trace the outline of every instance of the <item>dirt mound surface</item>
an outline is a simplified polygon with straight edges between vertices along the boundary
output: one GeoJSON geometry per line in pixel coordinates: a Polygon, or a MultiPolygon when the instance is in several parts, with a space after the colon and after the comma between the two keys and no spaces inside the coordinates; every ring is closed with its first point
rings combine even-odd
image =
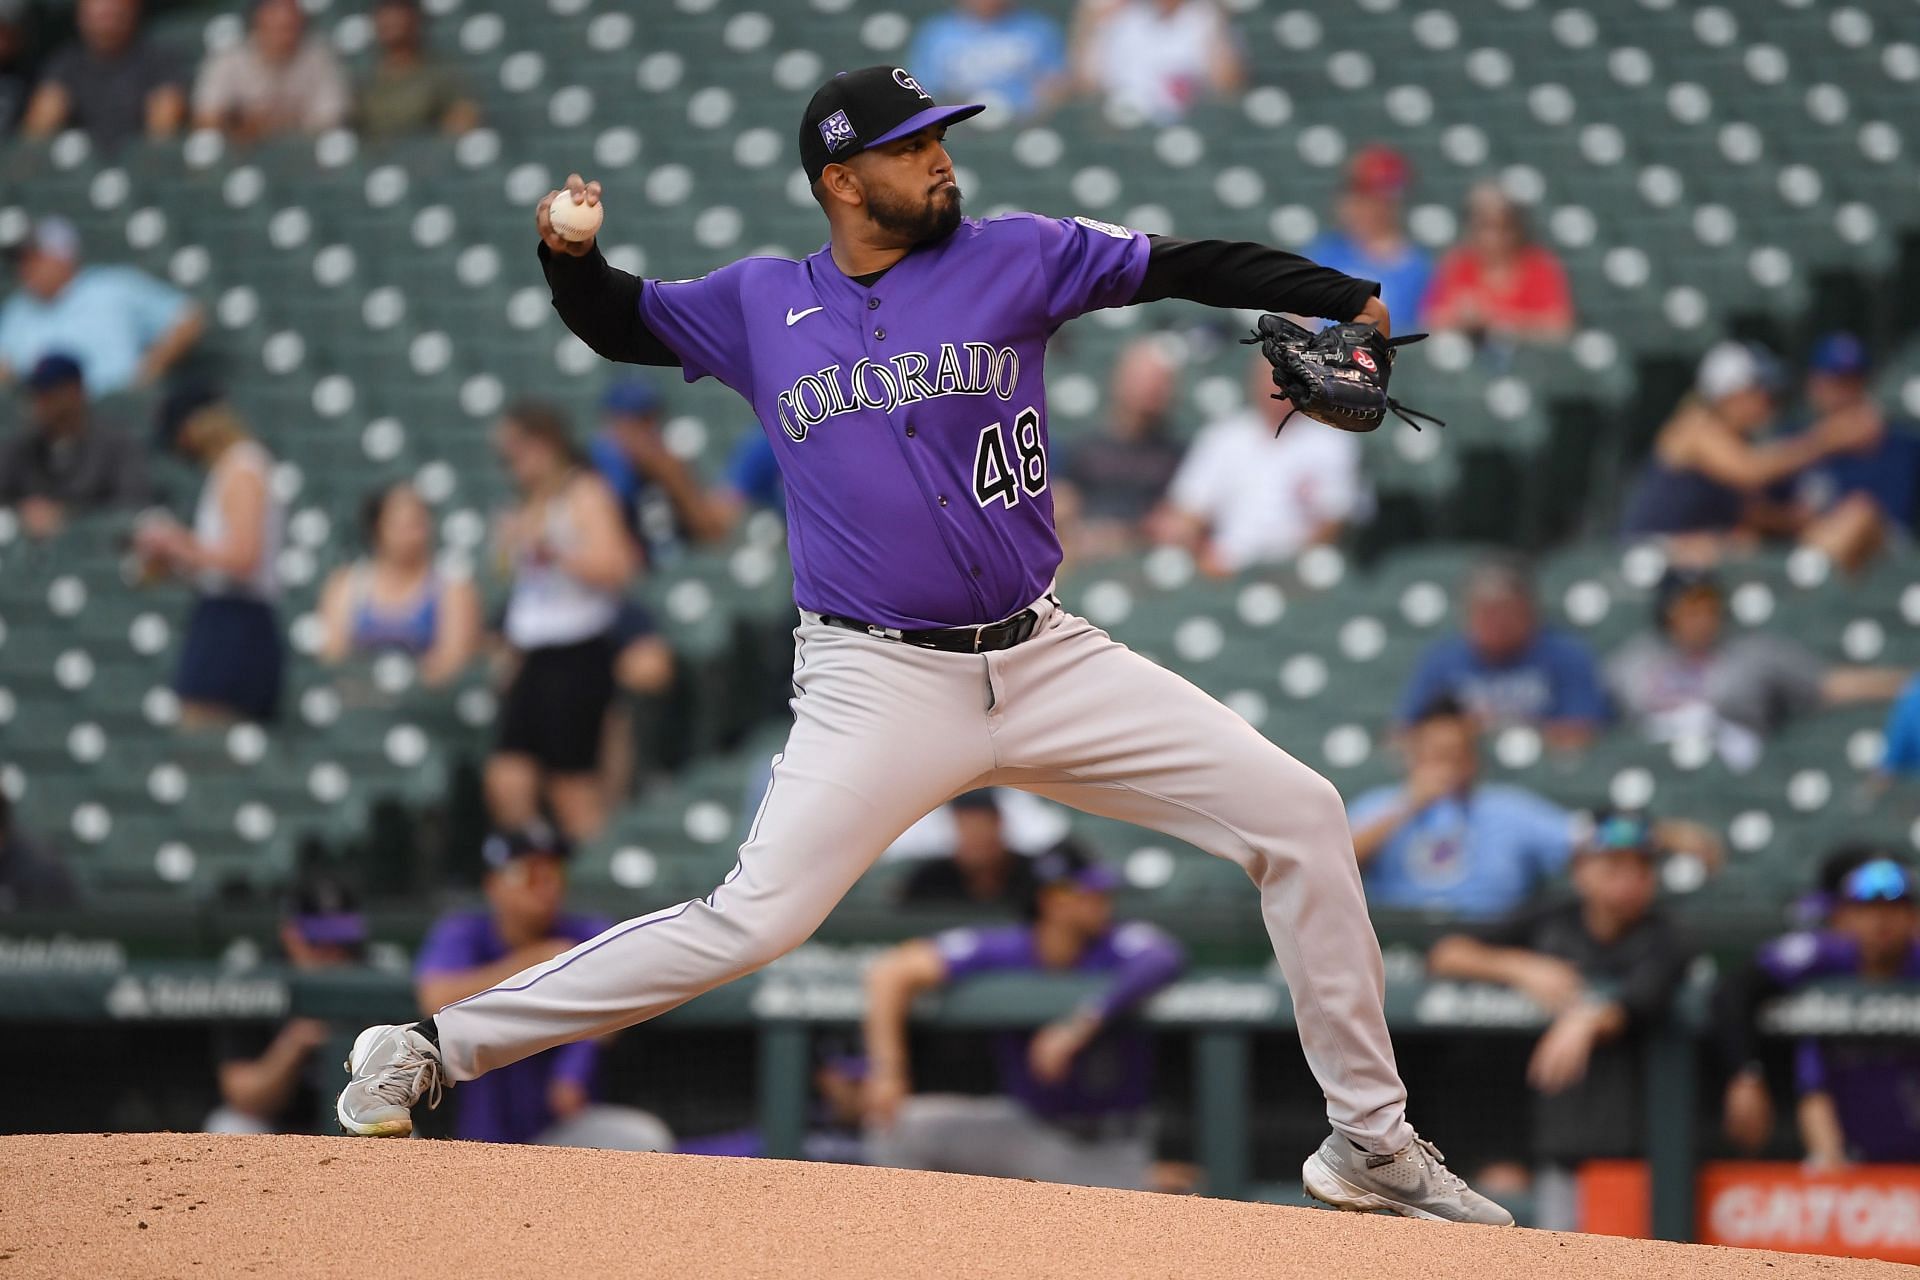
{"type": "Polygon", "coordinates": [[[1232,1277],[1503,1280],[1508,1277],[1822,1277],[1831,1280],[1912,1275],[1889,1264],[1519,1230],[1497,1230],[1208,1200],[822,1164],[631,1154],[429,1141],[140,1134],[0,1136],[0,1277],[370,1276],[584,1277],[615,1274],[703,1280],[708,1277],[1232,1277]]]}

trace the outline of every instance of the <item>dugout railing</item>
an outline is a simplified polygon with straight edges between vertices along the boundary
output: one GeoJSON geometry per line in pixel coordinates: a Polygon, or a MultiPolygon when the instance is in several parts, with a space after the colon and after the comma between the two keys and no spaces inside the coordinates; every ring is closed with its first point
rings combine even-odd
{"type": "MultiPolygon", "coordinates": [[[[111,947],[45,938],[0,946],[0,1024],[154,1024],[259,1022],[299,1015],[323,1017],[345,1027],[415,1016],[411,983],[402,971],[373,969],[304,973],[273,966],[240,967],[185,960],[128,961],[111,947]]],[[[1193,1149],[1210,1195],[1240,1199],[1260,1192],[1253,1179],[1254,1036],[1292,1028],[1292,1008],[1284,985],[1267,973],[1236,968],[1196,970],[1145,1005],[1138,1016],[1153,1029],[1186,1035],[1190,1043],[1193,1149]]],[[[756,1112],[769,1156],[798,1156],[808,1113],[813,1036],[857,1026],[865,1002],[859,974],[867,951],[815,947],[663,1016],[662,1026],[751,1029],[756,1037],[756,1112]]],[[[1645,1038],[1648,1079],[1643,1127],[1652,1187],[1652,1227],[1659,1238],[1689,1239],[1694,1225],[1693,1175],[1700,1158],[1698,1116],[1718,1100],[1697,1096],[1706,1018],[1706,981],[1698,976],[1679,991],[1671,1019],[1645,1038]]],[[[1546,1016],[1528,998],[1506,989],[1447,981],[1395,980],[1388,985],[1387,1012],[1405,1057],[1427,1036],[1527,1036],[1545,1026],[1546,1016]]],[[[1777,1002],[1763,1014],[1769,1036],[1920,1036],[1920,985],[1822,984],[1777,1002]]],[[[976,1031],[1037,1025],[1068,1012],[1089,993],[1089,983],[1078,979],[986,976],[919,1001],[914,1018],[924,1026],[976,1031]]]]}

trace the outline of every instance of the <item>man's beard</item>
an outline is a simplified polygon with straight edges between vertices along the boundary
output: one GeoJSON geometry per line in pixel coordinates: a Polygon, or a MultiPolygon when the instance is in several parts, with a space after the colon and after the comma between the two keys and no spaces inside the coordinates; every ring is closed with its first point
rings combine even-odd
{"type": "Polygon", "coordinates": [[[954,184],[949,195],[945,189],[927,196],[919,204],[910,204],[905,198],[897,201],[877,191],[870,191],[867,196],[868,214],[879,228],[913,245],[946,237],[958,229],[962,216],[962,197],[958,187],[954,184]]]}

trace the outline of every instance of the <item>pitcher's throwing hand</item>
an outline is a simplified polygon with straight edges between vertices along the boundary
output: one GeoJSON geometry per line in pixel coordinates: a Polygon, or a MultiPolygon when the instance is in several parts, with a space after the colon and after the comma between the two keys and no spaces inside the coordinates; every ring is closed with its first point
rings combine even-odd
{"type": "Polygon", "coordinates": [[[580,239],[568,239],[555,227],[552,216],[554,200],[564,192],[582,209],[599,209],[602,189],[599,181],[587,182],[577,173],[570,173],[562,189],[549,192],[536,207],[536,226],[542,243],[551,251],[575,257],[583,257],[593,252],[597,237],[591,233],[580,239]]]}

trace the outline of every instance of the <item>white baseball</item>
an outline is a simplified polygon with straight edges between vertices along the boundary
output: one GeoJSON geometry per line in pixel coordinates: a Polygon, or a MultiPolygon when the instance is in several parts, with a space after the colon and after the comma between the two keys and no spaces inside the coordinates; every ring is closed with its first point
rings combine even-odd
{"type": "Polygon", "coordinates": [[[586,205],[577,203],[569,191],[562,188],[549,205],[549,219],[555,231],[565,240],[576,242],[590,240],[595,236],[603,221],[604,211],[602,204],[586,205]]]}

